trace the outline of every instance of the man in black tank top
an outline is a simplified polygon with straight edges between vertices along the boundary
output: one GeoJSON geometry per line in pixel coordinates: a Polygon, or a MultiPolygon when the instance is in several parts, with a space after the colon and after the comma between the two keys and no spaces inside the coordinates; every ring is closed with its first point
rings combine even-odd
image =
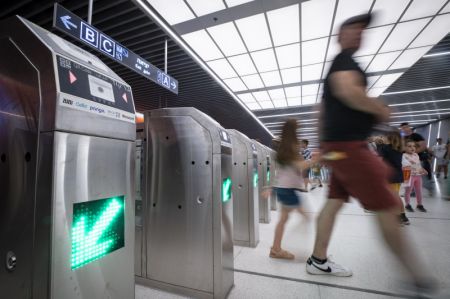
{"type": "Polygon", "coordinates": [[[316,242],[312,256],[307,260],[306,271],[311,274],[325,274],[339,276],[352,276],[352,271],[327,259],[327,250],[336,215],[343,205],[351,196],[359,200],[363,207],[376,213],[387,244],[414,279],[414,285],[418,287],[429,287],[423,266],[419,267],[418,259],[400,231],[397,214],[401,204],[399,196],[394,195],[388,183],[388,167],[369,150],[367,140],[375,124],[388,121],[390,112],[387,106],[378,99],[368,97],[366,93],[367,80],[365,74],[351,56],[360,48],[362,31],[370,24],[371,15],[365,14],[351,18],[344,22],[340,29],[338,40],[343,51],[335,57],[324,84],[324,94],[321,106],[321,146],[323,153],[323,158],[332,169],[329,192],[329,199],[318,217],[316,242]]]}

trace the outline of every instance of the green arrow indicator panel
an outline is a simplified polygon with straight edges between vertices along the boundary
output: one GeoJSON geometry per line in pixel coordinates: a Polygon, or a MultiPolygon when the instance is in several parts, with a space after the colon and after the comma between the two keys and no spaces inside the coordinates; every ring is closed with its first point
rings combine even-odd
{"type": "Polygon", "coordinates": [[[222,189],[222,202],[226,202],[230,200],[232,196],[232,181],[229,177],[223,180],[222,189]]]}
{"type": "Polygon", "coordinates": [[[72,270],[82,267],[89,263],[102,258],[112,252],[123,247],[124,247],[124,222],[125,200],[124,196],[119,196],[102,199],[79,203],[74,203],[73,208],[72,241],[72,247],[71,266],[72,270]]]}

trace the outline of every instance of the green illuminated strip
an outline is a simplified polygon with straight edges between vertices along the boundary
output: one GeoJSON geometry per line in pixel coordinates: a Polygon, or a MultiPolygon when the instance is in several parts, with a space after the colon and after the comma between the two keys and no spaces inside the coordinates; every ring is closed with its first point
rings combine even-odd
{"type": "Polygon", "coordinates": [[[270,182],[270,170],[267,170],[267,182],[270,182]]]}
{"type": "Polygon", "coordinates": [[[231,199],[232,195],[232,180],[229,178],[225,178],[222,185],[222,201],[225,202],[229,201],[231,199]]]}
{"type": "Polygon", "coordinates": [[[77,209],[74,208],[74,223],[72,229],[72,253],[71,266],[72,270],[79,268],[93,261],[98,259],[115,250],[123,246],[123,233],[124,197],[111,198],[78,204],[77,209]],[[118,226],[116,220],[121,220],[118,226]],[[118,217],[120,215],[123,217],[118,217]]]}
{"type": "Polygon", "coordinates": [[[258,178],[258,174],[256,171],[253,176],[253,183],[254,187],[257,187],[258,186],[259,176],[258,178]]]}

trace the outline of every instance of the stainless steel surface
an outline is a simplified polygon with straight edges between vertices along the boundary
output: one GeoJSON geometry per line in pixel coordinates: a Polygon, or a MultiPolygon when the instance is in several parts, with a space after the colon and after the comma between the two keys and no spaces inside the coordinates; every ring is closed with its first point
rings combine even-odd
{"type": "Polygon", "coordinates": [[[51,271],[51,297],[56,299],[63,298],[134,298],[134,173],[134,142],[74,134],[55,132],[54,159],[53,215],[51,271]],[[121,195],[125,195],[125,246],[109,254],[74,271],[71,267],[71,238],[70,233],[72,225],[73,203],[83,202],[121,195]]]}
{"type": "Polygon", "coordinates": [[[142,161],[143,157],[143,144],[142,133],[137,132],[138,138],[135,144],[136,145],[135,150],[135,250],[134,254],[135,258],[135,275],[142,276],[142,268],[143,236],[142,229],[143,231],[143,226],[142,211],[143,207],[142,202],[142,179],[143,171],[142,173],[143,165],[142,161]]]}
{"type": "Polygon", "coordinates": [[[257,149],[258,159],[259,189],[259,219],[260,223],[270,223],[271,219],[270,210],[270,197],[263,198],[261,194],[264,189],[269,186],[269,182],[267,182],[267,175],[268,157],[268,153],[265,147],[257,141],[253,140],[255,144],[257,149]]]}
{"type": "Polygon", "coordinates": [[[202,113],[192,108],[178,108],[157,110],[145,113],[144,173],[143,198],[143,231],[145,248],[142,258],[145,271],[139,281],[149,285],[191,295],[193,291],[199,297],[224,298],[233,285],[233,199],[222,203],[222,183],[225,178],[231,177],[231,144],[221,145],[220,132],[223,131],[218,124],[202,113]]]}
{"type": "Polygon", "coordinates": [[[258,185],[253,182],[258,170],[257,165],[257,152],[253,150],[251,140],[246,136],[240,132],[235,130],[228,130],[232,138],[233,150],[233,166],[232,179],[234,184],[233,193],[234,198],[233,207],[234,231],[234,244],[242,246],[256,247],[259,242],[259,198],[258,185]]]}
{"type": "MultiPolygon", "coordinates": [[[[89,70],[90,74],[98,73],[125,88],[126,84],[96,57],[18,17],[0,22],[0,171],[4,197],[0,202],[0,255],[6,264],[0,268],[0,294],[6,298],[107,298],[134,299],[133,261],[134,239],[134,156],[135,123],[118,120],[73,109],[61,108],[59,103],[61,82],[58,76],[56,54],[64,56],[89,70]],[[73,203],[103,198],[111,195],[125,195],[125,246],[76,270],[71,269],[72,248],[71,233],[73,203]],[[71,129],[78,134],[70,133],[71,129]]],[[[135,112],[130,93],[128,105],[135,112]]],[[[85,86],[76,84],[82,92],[85,86]]]]}
{"type": "MultiPolygon", "coordinates": [[[[265,147],[268,153],[270,160],[270,168],[269,166],[270,172],[270,178],[269,183],[268,181],[269,186],[273,186],[274,180],[276,176],[277,167],[276,158],[276,152],[270,148],[269,147],[265,147]]],[[[276,195],[273,191],[270,196],[270,209],[273,210],[277,210],[277,199],[276,195]]]]}

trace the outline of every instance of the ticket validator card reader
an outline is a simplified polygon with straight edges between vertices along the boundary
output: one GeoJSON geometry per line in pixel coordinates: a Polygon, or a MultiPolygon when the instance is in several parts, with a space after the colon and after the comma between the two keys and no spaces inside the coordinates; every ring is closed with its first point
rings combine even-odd
{"type": "Polygon", "coordinates": [[[86,298],[105,298],[134,299],[134,170],[135,112],[131,88],[98,58],[49,32],[19,17],[0,22],[0,180],[2,187],[0,207],[0,292],[3,298],[86,298]]]}

